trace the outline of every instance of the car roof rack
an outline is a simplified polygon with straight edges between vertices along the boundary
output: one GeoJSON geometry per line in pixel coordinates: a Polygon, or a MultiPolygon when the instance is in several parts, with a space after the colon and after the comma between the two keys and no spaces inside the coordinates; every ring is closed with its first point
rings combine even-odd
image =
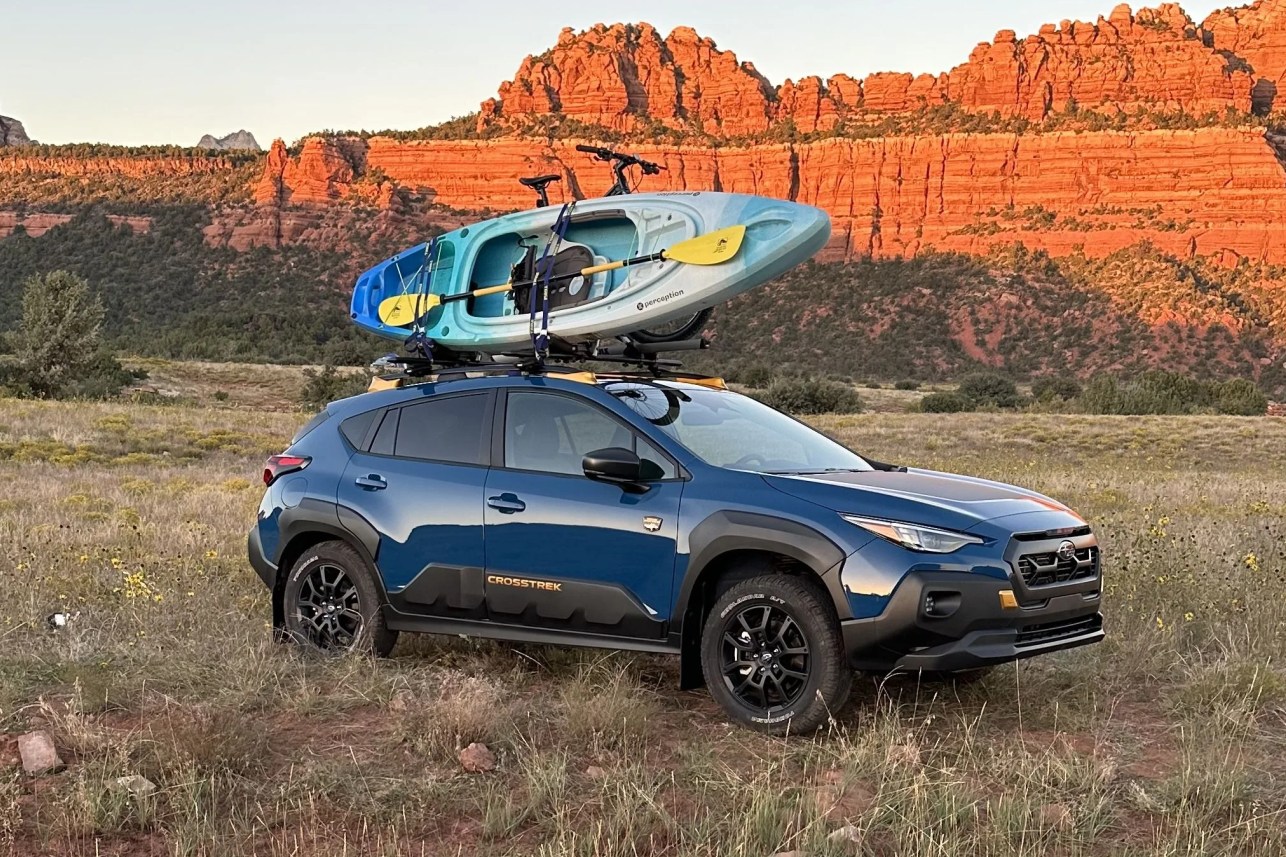
{"type": "Polygon", "coordinates": [[[613,343],[604,347],[571,346],[566,343],[555,343],[560,347],[542,358],[534,353],[496,355],[487,360],[467,359],[462,356],[431,357],[388,354],[371,364],[377,375],[372,380],[369,390],[400,388],[412,379],[436,382],[493,375],[542,375],[559,377],[565,380],[594,384],[600,381],[600,373],[581,364],[615,364],[627,367],[637,367],[636,371],[601,371],[602,379],[655,379],[689,383],[717,390],[727,390],[726,382],[720,377],[682,371],[680,362],[658,358],[661,353],[705,349],[709,343],[704,338],[667,343],[646,344],[629,341],[613,343]],[[392,375],[381,374],[392,370],[392,375]]]}

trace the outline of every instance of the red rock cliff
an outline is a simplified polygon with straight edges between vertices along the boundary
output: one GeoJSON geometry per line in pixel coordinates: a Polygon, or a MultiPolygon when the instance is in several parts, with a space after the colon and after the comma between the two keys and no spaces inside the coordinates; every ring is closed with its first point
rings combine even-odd
{"type": "MultiPolygon", "coordinates": [[[[687,28],[678,28],[664,40],[650,24],[597,26],[580,33],[565,28],[556,46],[538,57],[526,57],[512,80],[501,84],[498,97],[483,103],[479,126],[519,128],[535,117],[558,116],[615,130],[638,130],[653,122],[726,136],[758,133],[789,119],[802,131],[831,130],[848,114],[898,112],[949,102],[969,111],[1040,119],[1073,106],[1110,112],[1160,109],[1198,114],[1230,108],[1249,111],[1254,82],[1242,61],[1219,48],[1217,43],[1240,40],[1238,24],[1220,25],[1218,39],[1198,28],[1177,4],[1168,3],[1133,14],[1125,4],[1093,22],[1064,21],[1021,39],[1009,29],[997,33],[993,42],[980,44],[965,63],[941,75],[874,74],[861,81],[839,74],[825,81],[813,76],[774,88],[750,65],[687,28]]],[[[1268,11],[1254,10],[1254,32],[1277,24],[1279,2],[1268,0],[1268,11]]],[[[1286,46],[1273,29],[1265,44],[1286,46]]]]}
{"type": "MultiPolygon", "coordinates": [[[[820,206],[832,214],[836,235],[827,257],[908,256],[930,247],[975,252],[1018,241],[1062,255],[1080,248],[1096,256],[1148,239],[1170,253],[1286,261],[1286,176],[1280,160],[1286,143],[1256,128],[1213,128],[1188,131],[1167,130],[1082,133],[925,135],[741,147],[637,146],[637,153],[668,168],[647,186],[653,189],[716,189],[788,198],[820,206]]],[[[309,139],[297,160],[274,148],[260,195],[270,207],[280,197],[317,204],[353,195],[364,169],[376,169],[396,186],[429,202],[456,209],[504,211],[531,206],[531,193],[516,182],[519,176],[553,171],[565,176],[550,194],[557,202],[576,190],[583,196],[601,195],[611,181],[607,169],[575,151],[575,139],[548,144],[527,140],[401,142],[377,137],[367,141],[309,139]]]]}

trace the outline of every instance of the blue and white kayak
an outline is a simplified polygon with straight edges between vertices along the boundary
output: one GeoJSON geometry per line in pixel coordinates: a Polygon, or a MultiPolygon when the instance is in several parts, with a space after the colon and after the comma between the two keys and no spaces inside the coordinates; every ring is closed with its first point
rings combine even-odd
{"type": "MultiPolygon", "coordinates": [[[[744,241],[734,259],[719,264],[693,265],[667,259],[563,280],[550,293],[549,334],[569,343],[594,342],[688,318],[774,278],[815,255],[830,239],[828,214],[818,208],[764,197],[714,192],[665,192],[590,199],[576,203],[554,264],[554,274],[657,253],[686,240],[737,225],[745,225],[744,241]]],[[[411,326],[381,322],[379,306],[392,297],[427,293],[447,297],[512,282],[521,284],[512,291],[443,303],[419,318],[425,335],[437,344],[458,351],[496,354],[531,348],[530,293],[521,283],[530,280],[560,214],[556,206],[511,214],[465,227],[438,237],[430,265],[425,265],[427,244],[417,245],[365,271],[357,280],[351,304],[351,317],[358,326],[386,338],[403,341],[413,332],[411,326]]]]}

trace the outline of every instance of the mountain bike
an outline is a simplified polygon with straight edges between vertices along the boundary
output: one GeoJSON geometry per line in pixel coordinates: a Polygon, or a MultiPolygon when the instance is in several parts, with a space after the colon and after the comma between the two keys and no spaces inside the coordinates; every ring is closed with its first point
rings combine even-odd
{"type": "MultiPolygon", "coordinates": [[[[602,147],[581,144],[576,146],[577,151],[592,155],[598,161],[611,164],[615,182],[603,196],[616,196],[629,195],[636,190],[641,179],[631,182],[628,171],[637,167],[644,177],[658,175],[666,168],[635,155],[616,151],[602,147]]],[[[714,309],[708,308],[691,315],[647,329],[631,332],[630,337],[639,343],[663,343],[689,340],[699,335],[711,317],[714,309]]],[[[547,188],[550,184],[561,180],[561,176],[553,173],[534,177],[520,178],[520,183],[532,189],[537,194],[537,207],[545,207],[549,205],[547,188]]]]}

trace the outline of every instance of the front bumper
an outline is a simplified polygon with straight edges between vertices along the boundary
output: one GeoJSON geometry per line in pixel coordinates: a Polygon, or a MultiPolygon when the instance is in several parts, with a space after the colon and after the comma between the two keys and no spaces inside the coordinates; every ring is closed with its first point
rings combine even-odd
{"type": "Polygon", "coordinates": [[[1068,585],[1050,587],[1049,595],[1036,590],[1024,590],[1016,607],[1003,607],[1002,592],[1016,593],[1014,585],[1001,579],[960,572],[912,572],[901,582],[881,616],[841,622],[844,642],[852,668],[885,671],[893,669],[943,671],[957,671],[977,668],[1098,642],[1104,637],[1098,577],[1068,585]],[[932,597],[934,611],[926,611],[926,599],[932,597]]]}
{"type": "Polygon", "coordinates": [[[270,590],[274,588],[276,584],[278,571],[277,566],[270,562],[264,552],[258,526],[252,528],[248,536],[247,545],[249,562],[259,576],[270,590]]]}

